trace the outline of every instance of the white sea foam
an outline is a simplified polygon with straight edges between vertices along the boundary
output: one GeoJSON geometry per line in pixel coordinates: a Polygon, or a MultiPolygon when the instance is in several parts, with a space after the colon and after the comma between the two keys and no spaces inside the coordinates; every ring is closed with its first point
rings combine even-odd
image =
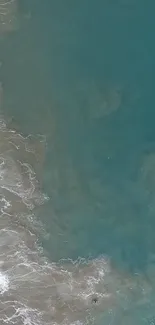
{"type": "MultiPolygon", "coordinates": [[[[78,259],[77,261],[67,260],[62,260],[57,264],[53,263],[44,257],[38,246],[38,237],[40,225],[35,218],[34,208],[38,205],[42,204],[46,201],[46,197],[41,191],[40,183],[38,180],[37,174],[39,163],[43,161],[41,155],[44,151],[37,153],[33,141],[33,150],[25,150],[31,145],[25,145],[29,139],[19,135],[14,131],[9,131],[3,122],[0,131],[0,205],[1,212],[0,219],[0,323],[2,325],[8,324],[23,325],[82,325],[95,323],[96,324],[103,323],[103,319],[108,316],[114,318],[115,314],[122,315],[122,310],[127,310],[134,304],[144,305],[152,292],[151,284],[141,275],[133,276],[128,274],[124,274],[112,267],[109,259],[105,257],[99,257],[98,259],[90,260],[78,259]]],[[[36,148],[41,148],[37,144],[36,148]]]]}
{"type": "Polygon", "coordinates": [[[5,291],[9,290],[9,278],[7,277],[8,276],[0,272],[0,292],[2,295],[5,291]]]}

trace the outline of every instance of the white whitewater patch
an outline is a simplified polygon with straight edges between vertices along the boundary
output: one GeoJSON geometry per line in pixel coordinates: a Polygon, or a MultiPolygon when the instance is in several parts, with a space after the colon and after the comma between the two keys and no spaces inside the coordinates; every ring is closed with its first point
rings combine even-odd
{"type": "Polygon", "coordinates": [[[3,294],[4,292],[9,290],[9,281],[8,277],[4,274],[0,272],[0,294],[3,294]]]}
{"type": "MultiPolygon", "coordinates": [[[[40,138],[32,141],[32,137],[26,138],[7,128],[5,121],[2,121],[0,129],[0,207],[1,211],[0,218],[0,325],[73,325],[100,324],[117,324],[117,322],[112,323],[112,319],[119,319],[119,325],[123,324],[123,320],[127,320],[127,311],[137,305],[142,307],[146,305],[153,291],[151,282],[147,281],[144,276],[140,275],[131,276],[130,274],[124,274],[114,268],[108,258],[103,257],[93,260],[88,260],[80,259],[76,261],[68,260],[62,260],[58,265],[47,260],[42,254],[38,245],[38,237],[41,226],[35,217],[35,208],[47,201],[47,197],[42,193],[40,182],[44,151],[43,148],[44,143],[40,142],[40,138]],[[105,319],[111,319],[108,323],[105,319]]],[[[135,324],[137,325],[141,324],[141,319],[135,324]]]]}

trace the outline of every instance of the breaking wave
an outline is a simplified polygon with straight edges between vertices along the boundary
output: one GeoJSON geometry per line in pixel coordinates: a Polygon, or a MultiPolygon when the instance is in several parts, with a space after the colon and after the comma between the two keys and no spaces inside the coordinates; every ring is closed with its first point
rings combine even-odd
{"type": "MultiPolygon", "coordinates": [[[[37,219],[35,215],[35,209],[40,205],[44,204],[48,198],[41,190],[41,174],[45,142],[45,139],[41,137],[35,138],[31,136],[25,137],[12,130],[8,129],[5,121],[1,118],[0,129],[0,207],[1,211],[0,218],[0,324],[31,325],[65,325],[104,324],[123,324],[128,322],[128,311],[134,310],[135,306],[142,308],[148,304],[149,298],[152,293],[152,283],[146,279],[141,275],[134,275],[124,274],[115,269],[108,258],[102,257],[92,260],[78,259],[77,261],[67,260],[62,260],[57,263],[53,263],[45,257],[38,243],[39,234],[42,234],[43,227],[37,219]]],[[[131,324],[139,324],[140,320],[136,318],[135,322],[131,324]]]]}

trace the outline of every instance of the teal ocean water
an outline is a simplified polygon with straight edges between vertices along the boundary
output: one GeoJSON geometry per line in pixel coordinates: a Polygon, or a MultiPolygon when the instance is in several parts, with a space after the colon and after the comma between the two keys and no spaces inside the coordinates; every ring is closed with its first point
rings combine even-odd
{"type": "Polygon", "coordinates": [[[1,115],[0,138],[0,205],[1,209],[0,230],[0,324],[53,325],[83,325],[87,324],[122,325],[155,324],[154,304],[155,300],[155,116],[155,99],[154,95],[155,67],[154,61],[155,53],[154,39],[155,19],[155,1],[131,0],[65,0],[0,0],[0,111],[1,115]]]}

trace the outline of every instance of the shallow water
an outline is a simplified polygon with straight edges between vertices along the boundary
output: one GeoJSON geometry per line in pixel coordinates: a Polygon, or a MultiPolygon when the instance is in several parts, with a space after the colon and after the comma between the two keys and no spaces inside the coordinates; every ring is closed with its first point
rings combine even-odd
{"type": "Polygon", "coordinates": [[[154,235],[155,223],[154,219],[155,203],[155,143],[154,120],[154,54],[153,32],[155,23],[154,16],[155,5],[153,1],[148,2],[131,0],[103,1],[90,1],[34,0],[10,0],[4,9],[4,1],[0,0],[0,107],[1,113],[0,124],[0,205],[1,209],[0,228],[0,324],[34,325],[87,324],[155,324],[154,306],[155,298],[155,242],[154,235]]]}

